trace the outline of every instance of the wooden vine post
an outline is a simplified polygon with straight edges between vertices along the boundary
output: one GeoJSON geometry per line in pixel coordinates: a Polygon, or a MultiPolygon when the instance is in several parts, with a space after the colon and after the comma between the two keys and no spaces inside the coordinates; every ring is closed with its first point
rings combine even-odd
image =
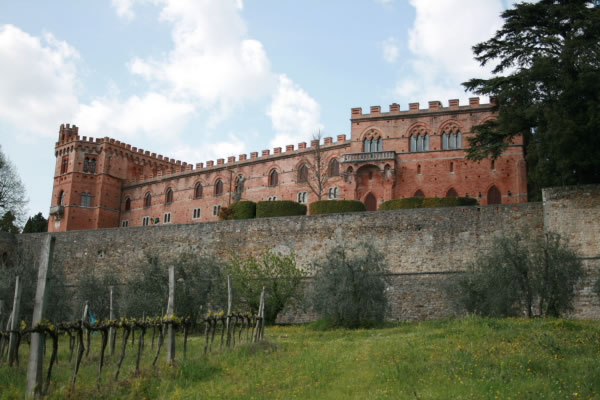
{"type": "MultiPolygon", "coordinates": [[[[110,356],[112,357],[114,353],[115,343],[115,329],[111,324],[108,335],[110,356]]],[[[114,321],[113,298],[113,286],[109,286],[109,319],[110,321],[114,321]]]]}
{"type": "Polygon", "coordinates": [[[228,301],[227,313],[226,318],[226,323],[225,328],[227,332],[227,337],[226,346],[230,348],[231,342],[231,321],[232,299],[231,277],[228,274],[227,279],[228,301]]]}
{"type": "MultiPolygon", "coordinates": [[[[34,328],[42,321],[44,314],[45,302],[47,295],[47,281],[48,271],[50,270],[54,251],[55,237],[47,234],[41,252],[38,272],[38,276],[33,315],[31,327],[34,328]]],[[[43,388],[42,384],[43,349],[43,333],[35,332],[31,332],[29,361],[27,369],[27,385],[26,396],[31,398],[41,394],[43,388]]]]}
{"type": "Polygon", "coordinates": [[[167,360],[169,365],[173,365],[175,357],[175,332],[172,321],[174,314],[175,288],[175,267],[170,265],[169,270],[169,288],[168,297],[167,314],[169,322],[168,327],[167,350],[167,360]]]}
{"type": "Polygon", "coordinates": [[[17,276],[15,283],[15,289],[13,303],[13,308],[10,319],[9,330],[10,332],[9,337],[8,356],[9,366],[12,366],[15,361],[17,361],[17,355],[18,343],[19,339],[17,330],[19,329],[20,313],[20,309],[21,295],[22,289],[19,276],[17,276]]]}

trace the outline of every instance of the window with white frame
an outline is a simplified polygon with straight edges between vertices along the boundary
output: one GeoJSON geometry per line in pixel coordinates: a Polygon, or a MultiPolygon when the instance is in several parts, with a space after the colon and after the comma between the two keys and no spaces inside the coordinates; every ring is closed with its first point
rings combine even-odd
{"type": "Polygon", "coordinates": [[[339,188],[337,187],[330,187],[328,193],[328,198],[331,200],[337,199],[339,196],[339,188]]]}
{"type": "Polygon", "coordinates": [[[128,220],[123,220],[121,224],[122,227],[128,227],[128,220]]]}
{"type": "Polygon", "coordinates": [[[269,198],[268,196],[268,201],[277,201],[277,196],[270,196],[269,198]]]}
{"type": "Polygon", "coordinates": [[[199,219],[201,216],[201,209],[199,208],[195,208],[197,209],[193,209],[193,219],[199,219]]]}
{"type": "Polygon", "coordinates": [[[167,224],[171,223],[171,213],[169,212],[167,213],[165,213],[163,217],[163,224],[167,224]]]}
{"type": "Polygon", "coordinates": [[[305,191],[303,192],[299,192],[297,196],[297,201],[302,204],[305,204],[307,201],[307,192],[305,191]]]}
{"type": "Polygon", "coordinates": [[[142,226],[148,226],[150,222],[150,217],[148,216],[144,216],[142,219],[142,226]]]}
{"type": "Polygon", "coordinates": [[[220,213],[221,205],[216,205],[214,206],[213,207],[213,216],[217,216],[218,217],[220,213]]]}

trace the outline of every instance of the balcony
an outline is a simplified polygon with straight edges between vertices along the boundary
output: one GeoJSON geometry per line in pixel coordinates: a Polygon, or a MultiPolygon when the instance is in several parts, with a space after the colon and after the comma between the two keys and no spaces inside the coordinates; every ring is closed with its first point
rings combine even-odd
{"type": "Polygon", "coordinates": [[[354,153],[346,154],[342,155],[342,163],[354,163],[376,161],[395,160],[396,156],[396,151],[383,151],[381,152],[372,152],[354,153]]]}
{"type": "Polygon", "coordinates": [[[50,209],[50,213],[49,211],[50,216],[54,216],[57,220],[61,218],[64,214],[64,206],[60,205],[56,206],[51,206],[50,209]]]}

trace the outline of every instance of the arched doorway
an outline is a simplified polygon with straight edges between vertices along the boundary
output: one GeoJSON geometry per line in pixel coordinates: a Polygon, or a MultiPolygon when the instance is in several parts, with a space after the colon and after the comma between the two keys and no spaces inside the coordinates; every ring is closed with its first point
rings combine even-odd
{"type": "Polygon", "coordinates": [[[376,211],[377,209],[377,201],[375,197],[372,193],[368,193],[366,197],[365,198],[365,202],[366,210],[369,211],[376,211]]]}
{"type": "Polygon", "coordinates": [[[488,191],[487,196],[487,203],[488,205],[497,204],[501,204],[501,193],[497,187],[496,186],[492,186],[488,191]]]}

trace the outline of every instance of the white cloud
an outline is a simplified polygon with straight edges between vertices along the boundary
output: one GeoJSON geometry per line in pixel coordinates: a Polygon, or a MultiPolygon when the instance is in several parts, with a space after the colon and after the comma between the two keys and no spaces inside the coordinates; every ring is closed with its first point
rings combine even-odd
{"type": "Polygon", "coordinates": [[[132,8],[134,0],[111,0],[111,5],[115,10],[118,16],[123,19],[130,20],[134,18],[134,14],[132,8]]]}
{"type": "Polygon", "coordinates": [[[324,128],[320,122],[320,107],[318,103],[302,89],[296,85],[286,75],[280,75],[279,80],[278,88],[273,98],[268,114],[271,118],[273,126],[276,132],[276,136],[271,142],[271,147],[282,146],[296,143],[302,140],[309,140],[324,128]]]}
{"type": "Polygon", "coordinates": [[[466,99],[461,83],[471,78],[490,76],[490,67],[482,68],[473,58],[471,47],[475,44],[489,39],[502,24],[500,14],[503,10],[502,0],[490,0],[486,1],[476,0],[411,0],[411,4],[416,10],[415,22],[409,33],[409,48],[414,56],[407,66],[406,78],[397,83],[396,94],[412,101],[445,100],[458,97],[466,99]]]}
{"type": "Polygon", "coordinates": [[[120,100],[117,96],[106,98],[95,99],[88,105],[82,105],[74,120],[80,125],[87,136],[103,136],[107,135],[118,138],[129,139],[142,134],[155,138],[167,137],[171,139],[180,132],[194,113],[194,107],[189,104],[175,101],[161,94],[150,92],[141,97],[132,96],[125,100],[120,100]]]}
{"type": "Polygon", "coordinates": [[[214,142],[209,146],[203,146],[199,148],[195,148],[183,145],[177,145],[169,153],[170,156],[183,161],[196,163],[199,162],[205,162],[211,160],[215,160],[219,158],[226,158],[230,156],[236,156],[236,160],[240,154],[246,154],[248,151],[247,145],[236,136],[230,135],[224,140],[214,142]]]}
{"type": "Polygon", "coordinates": [[[384,60],[389,63],[395,63],[399,56],[400,52],[397,39],[393,37],[390,37],[381,43],[383,55],[384,60]]]}
{"type": "Polygon", "coordinates": [[[71,115],[77,110],[78,102],[76,91],[77,87],[77,62],[79,58],[78,52],[66,42],[58,40],[50,33],[45,34],[42,39],[32,36],[12,25],[0,25],[0,76],[4,77],[0,82],[0,119],[6,121],[24,131],[35,132],[44,136],[54,136],[62,119],[71,115]]]}

